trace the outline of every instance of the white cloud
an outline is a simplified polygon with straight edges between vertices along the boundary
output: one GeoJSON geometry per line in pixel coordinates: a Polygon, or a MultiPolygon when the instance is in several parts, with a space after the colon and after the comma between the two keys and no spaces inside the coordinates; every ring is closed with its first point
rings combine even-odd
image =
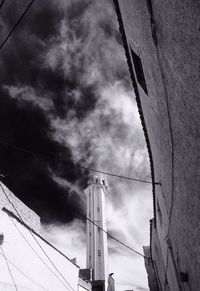
{"type": "MultiPolygon", "coordinates": [[[[52,38],[44,55],[43,67],[54,71],[59,70],[67,80],[71,80],[71,75],[74,68],[77,81],[77,88],[66,92],[66,103],[70,95],[76,103],[83,99],[79,86],[94,85],[94,92],[96,100],[96,104],[85,117],[80,120],[75,106],[66,111],[66,118],[61,118],[52,114],[53,102],[45,96],[40,94],[33,88],[26,86],[7,87],[11,97],[30,102],[46,111],[54,131],[51,137],[70,148],[75,163],[81,163],[87,166],[93,166],[101,170],[131,177],[149,179],[149,162],[140,120],[132,89],[125,88],[124,80],[128,75],[128,70],[123,79],[117,75],[127,67],[124,52],[113,35],[105,36],[106,31],[102,29],[102,25],[112,24],[113,30],[117,30],[118,26],[112,6],[108,1],[92,1],[79,22],[73,22],[74,27],[80,25],[86,35],[77,35],[66,17],[61,21],[57,37],[52,38]]],[[[142,245],[149,244],[149,219],[152,215],[152,206],[151,187],[102,175],[108,182],[111,189],[107,201],[107,208],[108,230],[138,251],[142,252],[142,245]]],[[[110,271],[114,272],[117,285],[116,290],[133,289],[137,290],[134,284],[147,286],[146,276],[143,259],[129,252],[109,239],[109,245],[113,251],[110,256],[110,271]]],[[[44,226],[43,233],[47,239],[53,243],[71,258],[78,257],[78,262],[84,269],[85,265],[85,230],[81,222],[77,220],[71,225],[55,225],[48,227],[44,226]]],[[[77,185],[73,185],[68,181],[52,174],[57,183],[84,198],[77,185]]],[[[70,5],[79,1],[57,1],[59,6],[63,9],[68,9],[70,5]]]]}
{"type": "Polygon", "coordinates": [[[18,104],[22,104],[23,106],[24,101],[26,102],[30,102],[31,104],[40,108],[46,111],[50,111],[52,109],[53,105],[53,103],[51,99],[46,95],[45,94],[41,95],[42,94],[35,89],[35,88],[28,86],[20,84],[16,85],[18,86],[10,86],[4,85],[3,88],[9,92],[10,98],[11,96],[14,100],[15,98],[18,100],[18,104]]]}
{"type": "MultiPolygon", "coordinates": [[[[71,148],[75,162],[80,162],[82,158],[86,160],[86,166],[92,165],[102,170],[132,177],[144,178],[149,179],[149,161],[137,108],[132,96],[132,92],[127,91],[119,81],[99,89],[98,94],[99,98],[94,109],[80,122],[77,117],[70,118],[74,115],[71,114],[66,123],[57,118],[53,123],[56,133],[55,138],[64,143],[71,148]]],[[[108,231],[131,247],[142,253],[143,253],[142,246],[149,244],[149,220],[152,216],[152,191],[151,186],[134,182],[129,182],[119,179],[100,175],[106,180],[110,186],[107,202],[107,215],[108,231]]],[[[109,239],[109,247],[111,251],[109,260],[110,264],[110,272],[115,272],[116,288],[117,291],[128,289],[141,290],[135,286],[147,287],[147,277],[144,265],[144,260],[117,243],[109,239]]]]}
{"type": "Polygon", "coordinates": [[[44,225],[42,226],[41,233],[45,238],[53,244],[60,250],[65,254],[67,255],[69,259],[77,258],[77,263],[80,267],[85,268],[86,262],[86,258],[85,253],[86,255],[85,233],[85,228],[83,224],[83,223],[78,220],[76,220],[72,222],[74,223],[68,224],[64,224],[44,225]]]}

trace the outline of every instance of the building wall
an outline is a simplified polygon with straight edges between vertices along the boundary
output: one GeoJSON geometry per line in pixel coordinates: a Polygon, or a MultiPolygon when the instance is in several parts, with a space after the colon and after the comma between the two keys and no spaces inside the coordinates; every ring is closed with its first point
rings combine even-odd
{"type": "MultiPolygon", "coordinates": [[[[4,241],[2,245],[0,245],[0,290],[19,291],[30,290],[38,291],[43,290],[55,291],[56,290],[62,291],[63,290],[77,290],[78,282],[78,274],[79,268],[68,259],[48,244],[32,231],[31,231],[10,214],[5,210],[5,206],[14,213],[13,209],[10,209],[3,199],[1,199],[0,204],[1,207],[0,212],[0,233],[3,233],[4,237],[4,241]],[[48,259],[44,253],[43,249],[52,262],[63,276],[62,277],[48,259]],[[12,274],[17,287],[17,289],[15,288],[11,274],[12,274]],[[68,284],[64,281],[63,277],[67,280],[68,284]],[[1,209],[3,204],[4,210],[1,209]],[[10,269],[10,273],[8,269],[8,265],[10,269]]],[[[5,187],[6,192],[12,197],[12,201],[15,202],[15,206],[21,209],[21,213],[23,213],[23,220],[26,217],[26,221],[29,221],[30,225],[37,220],[37,215],[34,219],[34,213],[30,211],[31,215],[27,217],[24,213],[29,213],[29,209],[24,205],[15,200],[14,195],[5,187]]]]}
{"type": "Polygon", "coordinates": [[[200,181],[198,176],[200,161],[200,109],[200,84],[199,80],[200,64],[200,41],[199,37],[200,17],[200,1],[156,0],[148,1],[130,0],[114,1],[119,4],[126,37],[129,48],[127,55],[129,60],[131,60],[136,82],[137,91],[140,102],[139,106],[144,116],[144,123],[147,130],[152,156],[155,181],[162,183],[155,186],[154,201],[154,214],[158,217],[157,200],[164,199],[160,206],[165,205],[166,212],[161,214],[165,217],[165,225],[161,227],[156,223],[159,218],[155,217],[155,224],[165,267],[169,277],[175,276],[169,272],[169,265],[173,265],[178,274],[182,272],[187,273],[189,282],[181,283],[181,288],[185,290],[199,290],[200,282],[200,250],[199,246],[200,234],[200,213],[199,208],[200,197],[199,193],[200,181]],[[142,88],[137,79],[137,74],[131,54],[130,46],[139,57],[142,63],[148,94],[142,88]]]}
{"type": "Polygon", "coordinates": [[[151,257],[150,246],[144,246],[143,249],[145,257],[145,267],[147,271],[148,277],[148,281],[149,289],[152,291],[159,291],[159,283],[157,277],[156,271],[153,264],[153,261],[149,259],[146,259],[151,257]]]}
{"type": "Polygon", "coordinates": [[[28,224],[32,229],[39,233],[40,229],[40,217],[34,212],[29,208],[10,191],[4,184],[0,182],[0,207],[1,209],[4,207],[9,210],[13,212],[18,218],[19,214],[21,218],[22,217],[24,222],[28,224]],[[12,205],[12,203],[15,207],[15,210],[12,205]]]}

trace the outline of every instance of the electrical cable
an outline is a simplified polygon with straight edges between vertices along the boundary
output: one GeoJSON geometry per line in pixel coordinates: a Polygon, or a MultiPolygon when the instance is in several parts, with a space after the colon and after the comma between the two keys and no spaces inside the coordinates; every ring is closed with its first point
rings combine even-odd
{"type": "MultiPolygon", "coordinates": [[[[109,233],[98,225],[93,221],[91,220],[87,217],[78,211],[74,209],[78,214],[86,220],[87,220],[93,224],[105,233],[111,238],[119,243],[130,250],[146,259],[150,259],[151,258],[147,257],[141,253],[137,251],[120,240],[116,238],[109,233]]],[[[12,202],[9,198],[5,191],[4,190],[0,182],[0,187],[1,187],[7,199],[11,204],[14,209],[17,213],[22,222],[23,222],[23,220],[20,215],[19,213],[12,202]]],[[[34,236],[33,236],[34,238],[35,240],[36,238],[34,236]]],[[[30,230],[31,235],[33,235],[31,232],[30,230]]]]}
{"type": "Polygon", "coordinates": [[[48,259],[55,269],[67,284],[69,288],[71,288],[72,291],[75,291],[73,288],[65,278],[56,266],[51,259],[47,254],[38,241],[32,232],[30,230],[30,233],[40,248],[45,255],[48,259]]]}
{"type": "Polygon", "coordinates": [[[5,262],[7,266],[9,272],[14,285],[16,291],[18,291],[18,288],[12,273],[7,260],[4,252],[2,247],[0,245],[0,247],[2,251],[5,262]]]}
{"type": "MultiPolygon", "coordinates": [[[[90,171],[96,172],[111,176],[125,179],[140,182],[145,183],[152,184],[152,182],[139,179],[133,178],[128,177],[107,172],[102,171],[94,169],[81,166],[78,165],[77,167],[90,171]]],[[[0,46],[0,51],[4,46],[5,44],[8,40],[16,28],[22,20],[23,18],[31,7],[35,0],[32,0],[29,4],[16,23],[6,37],[0,46]]],[[[86,217],[83,217],[95,225],[108,235],[111,238],[129,249],[139,255],[145,258],[150,259],[145,256],[127,245],[118,239],[114,237],[102,228],[98,226],[95,222],[86,217]]],[[[37,240],[31,232],[30,232],[44,253],[50,261],[51,263],[60,275],[64,278],[63,276],[56,267],[52,261],[41,246],[37,240]]],[[[13,146],[15,149],[20,150],[27,153],[32,154],[34,155],[35,154],[31,152],[24,149],[18,148],[20,147],[13,146]]],[[[15,210],[18,214],[23,223],[23,221],[17,210],[15,208],[13,204],[11,203],[15,210]]],[[[2,0],[0,7],[1,8],[5,0],[2,0]]],[[[0,142],[1,144],[5,144],[9,145],[6,143],[0,142]]],[[[159,182],[155,182],[155,184],[160,184],[159,182]]],[[[2,188],[4,192],[4,190],[1,185],[1,189],[2,188]]],[[[2,174],[1,177],[3,176],[2,174]]]]}
{"type": "Polygon", "coordinates": [[[57,275],[44,261],[39,254],[38,254],[25,237],[15,223],[11,218],[9,215],[9,217],[15,227],[18,231],[20,235],[21,235],[24,240],[29,246],[36,255],[40,260],[50,271],[67,289],[68,291],[69,289],[65,284],[57,275]]]}
{"type": "MultiPolygon", "coordinates": [[[[59,279],[60,278],[56,276],[69,291],[69,287],[72,289],[74,291],[75,291],[71,285],[68,282],[62,274],[58,269],[50,258],[40,244],[30,230],[29,231],[30,233],[34,239],[45,255],[56,270],[66,283],[67,283],[68,287],[64,284],[64,282],[59,279]]],[[[0,182],[0,186],[4,193],[4,194],[8,201],[11,205],[15,211],[22,222],[24,223],[24,222],[20,214],[8,196],[6,192],[0,182]]],[[[37,253],[32,247],[21,232],[12,219],[11,220],[15,226],[18,230],[21,235],[27,243],[37,255],[41,260],[53,273],[55,276],[55,274],[49,267],[41,258],[37,253]]]]}
{"type": "MultiPolygon", "coordinates": [[[[121,178],[128,180],[140,182],[145,183],[152,184],[152,182],[150,181],[148,181],[140,179],[128,177],[120,175],[107,172],[103,171],[102,171],[95,169],[90,168],[78,165],[78,167],[86,170],[95,172],[100,173],[111,176],[121,178]]],[[[157,184],[159,183],[154,183],[157,184]]]]}
{"type": "MultiPolygon", "coordinates": [[[[130,250],[146,259],[150,259],[151,258],[147,257],[141,253],[137,251],[120,240],[113,236],[105,230],[103,228],[99,227],[100,226],[93,221],[78,211],[74,209],[80,216],[86,220],[87,220],[93,224],[105,233],[111,238],[119,243],[130,250]]],[[[11,204],[14,209],[17,213],[22,222],[23,222],[23,221],[20,215],[16,209],[14,205],[4,190],[0,182],[0,187],[1,187],[7,199],[11,204]]],[[[31,232],[30,233],[33,235],[31,232]]]]}
{"type": "Polygon", "coordinates": [[[0,5],[0,9],[1,9],[5,1],[6,0],[2,0],[0,5]]]}
{"type": "MultiPolygon", "coordinates": [[[[83,166],[79,165],[76,165],[76,167],[89,171],[100,173],[110,176],[124,179],[128,180],[133,181],[150,184],[152,184],[152,182],[150,181],[134,178],[116,174],[99,170],[83,166]]],[[[40,158],[37,156],[44,156],[44,154],[36,153],[33,152],[29,150],[24,149],[20,147],[10,144],[6,142],[4,142],[0,140],[0,144],[7,146],[15,150],[29,154],[36,157],[36,158],[40,158]]],[[[4,178],[10,175],[5,175],[1,174],[0,176],[4,178]]],[[[156,182],[153,184],[157,185],[160,185],[160,182],[156,182]]]]}
{"type": "MultiPolygon", "coordinates": [[[[34,284],[43,289],[43,290],[50,291],[38,283],[33,279],[31,278],[27,275],[18,267],[9,259],[5,256],[7,261],[11,265],[20,273],[26,278],[34,284]]],[[[1,256],[4,257],[4,255],[0,253],[1,256]]]]}
{"type": "MultiPolygon", "coordinates": [[[[8,40],[17,27],[19,25],[23,18],[31,7],[32,5],[35,1],[36,0],[32,0],[28,5],[22,14],[19,18],[18,20],[7,35],[4,40],[1,44],[0,47],[0,51],[4,46],[5,44],[8,40]]],[[[1,3],[1,7],[0,8],[2,7],[3,3],[1,3]]]]}
{"type": "Polygon", "coordinates": [[[142,256],[144,258],[149,260],[150,258],[137,251],[120,240],[113,236],[108,232],[93,221],[79,212],[80,211],[76,211],[77,213],[85,219],[92,223],[94,225],[102,231],[107,234],[107,236],[111,238],[119,243],[125,247],[132,251],[138,255],[142,256]]]}

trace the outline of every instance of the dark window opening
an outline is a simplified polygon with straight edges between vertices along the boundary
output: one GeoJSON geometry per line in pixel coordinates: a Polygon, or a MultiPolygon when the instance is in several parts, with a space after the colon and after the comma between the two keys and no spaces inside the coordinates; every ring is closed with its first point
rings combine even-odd
{"type": "Polygon", "coordinates": [[[138,82],[143,89],[146,94],[148,95],[147,85],[146,84],[143,68],[142,63],[140,57],[136,54],[135,53],[132,49],[131,47],[131,52],[132,58],[134,65],[135,70],[137,79],[138,82]]]}
{"type": "Polygon", "coordinates": [[[97,212],[100,212],[100,208],[98,206],[97,208],[97,212]]]}
{"type": "Polygon", "coordinates": [[[98,250],[98,256],[101,256],[101,250],[98,250]]]}

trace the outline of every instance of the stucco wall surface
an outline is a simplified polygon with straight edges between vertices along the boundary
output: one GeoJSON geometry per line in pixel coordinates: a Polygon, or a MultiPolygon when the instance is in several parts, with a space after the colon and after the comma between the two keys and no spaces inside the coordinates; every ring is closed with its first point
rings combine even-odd
{"type": "Polygon", "coordinates": [[[40,230],[40,217],[34,212],[29,208],[12,193],[4,184],[0,182],[0,209],[2,209],[4,207],[9,210],[13,212],[17,217],[21,217],[26,224],[37,232],[41,231],[40,230]],[[13,208],[12,204],[14,205],[15,209],[13,208]]]}
{"type": "Polygon", "coordinates": [[[68,290],[70,291],[77,290],[78,282],[78,274],[79,268],[47,244],[35,234],[31,234],[29,230],[16,220],[3,211],[0,211],[0,233],[3,233],[4,237],[4,241],[0,248],[0,290],[18,291],[27,290],[39,291],[44,290],[53,291],[57,290],[61,291],[68,290]],[[54,267],[44,253],[43,250],[44,250],[55,266],[54,267]],[[14,286],[14,280],[17,287],[14,286]],[[62,276],[58,273],[62,273],[62,276]]]}
{"type": "Polygon", "coordinates": [[[152,11],[146,6],[149,1],[129,0],[119,1],[126,34],[129,43],[140,57],[142,62],[148,90],[148,96],[138,84],[141,102],[152,151],[156,181],[160,181],[162,193],[165,199],[167,211],[170,221],[169,235],[176,263],[179,271],[188,273],[189,283],[183,283],[184,288],[199,291],[200,281],[200,210],[200,196],[199,192],[200,184],[199,172],[200,164],[200,82],[200,36],[199,32],[200,24],[200,1],[160,0],[152,0],[152,11]],[[157,47],[153,41],[152,32],[152,27],[155,28],[157,39],[157,47]],[[151,24],[150,17],[153,23],[151,24]]]}

